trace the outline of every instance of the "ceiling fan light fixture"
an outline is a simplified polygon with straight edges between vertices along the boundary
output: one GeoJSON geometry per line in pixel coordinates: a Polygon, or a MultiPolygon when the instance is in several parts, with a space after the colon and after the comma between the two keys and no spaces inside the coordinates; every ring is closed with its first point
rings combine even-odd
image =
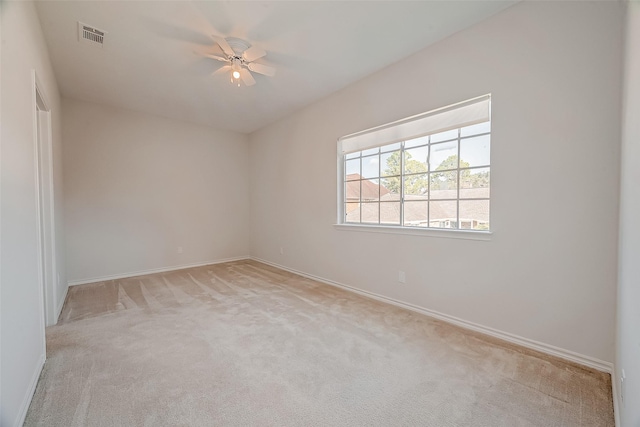
{"type": "Polygon", "coordinates": [[[214,41],[218,44],[226,58],[217,54],[210,54],[205,56],[230,64],[222,68],[226,70],[231,69],[230,77],[231,83],[237,83],[240,87],[240,79],[246,86],[253,86],[256,82],[250,72],[271,76],[275,75],[275,68],[266,65],[252,62],[263,57],[266,55],[266,51],[256,46],[252,46],[247,42],[243,40],[231,37],[225,38],[213,36],[214,41]]]}
{"type": "Polygon", "coordinates": [[[232,77],[234,80],[238,80],[241,76],[240,71],[241,67],[241,63],[239,59],[235,57],[232,61],[232,77]]]}

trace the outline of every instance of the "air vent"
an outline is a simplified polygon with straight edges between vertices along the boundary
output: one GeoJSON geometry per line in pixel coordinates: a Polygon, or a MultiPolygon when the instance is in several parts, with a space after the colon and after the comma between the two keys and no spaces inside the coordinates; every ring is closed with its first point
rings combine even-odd
{"type": "Polygon", "coordinates": [[[90,44],[96,46],[102,47],[104,43],[104,39],[106,32],[82,23],[78,21],[78,31],[79,41],[90,44]]]}

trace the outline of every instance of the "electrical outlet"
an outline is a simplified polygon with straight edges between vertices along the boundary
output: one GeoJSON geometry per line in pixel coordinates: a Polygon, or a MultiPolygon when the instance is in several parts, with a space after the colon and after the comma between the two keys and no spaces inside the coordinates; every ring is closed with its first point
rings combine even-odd
{"type": "Polygon", "coordinates": [[[398,282],[401,283],[406,283],[406,275],[404,271],[399,271],[398,274],[398,282]]]}
{"type": "Polygon", "coordinates": [[[181,246],[180,245],[177,249],[177,253],[181,254],[182,252],[183,254],[183,247],[181,246]]]}
{"type": "Polygon", "coordinates": [[[283,255],[284,253],[283,247],[280,247],[280,254],[283,255]]]}

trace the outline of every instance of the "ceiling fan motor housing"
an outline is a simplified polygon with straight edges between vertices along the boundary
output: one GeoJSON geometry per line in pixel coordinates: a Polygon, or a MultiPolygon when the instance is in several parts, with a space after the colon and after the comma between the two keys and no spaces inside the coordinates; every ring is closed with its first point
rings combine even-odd
{"type": "Polygon", "coordinates": [[[232,37],[228,37],[230,38],[226,38],[226,41],[236,54],[237,57],[241,58],[243,53],[251,46],[249,43],[244,40],[238,38],[232,37]]]}

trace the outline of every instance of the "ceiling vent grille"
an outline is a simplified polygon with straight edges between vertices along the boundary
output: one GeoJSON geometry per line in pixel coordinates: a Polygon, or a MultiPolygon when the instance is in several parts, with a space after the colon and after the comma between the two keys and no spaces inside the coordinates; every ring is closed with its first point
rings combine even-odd
{"type": "Polygon", "coordinates": [[[78,21],[78,31],[79,41],[101,47],[104,45],[104,40],[106,32],[82,23],[78,21]]]}

